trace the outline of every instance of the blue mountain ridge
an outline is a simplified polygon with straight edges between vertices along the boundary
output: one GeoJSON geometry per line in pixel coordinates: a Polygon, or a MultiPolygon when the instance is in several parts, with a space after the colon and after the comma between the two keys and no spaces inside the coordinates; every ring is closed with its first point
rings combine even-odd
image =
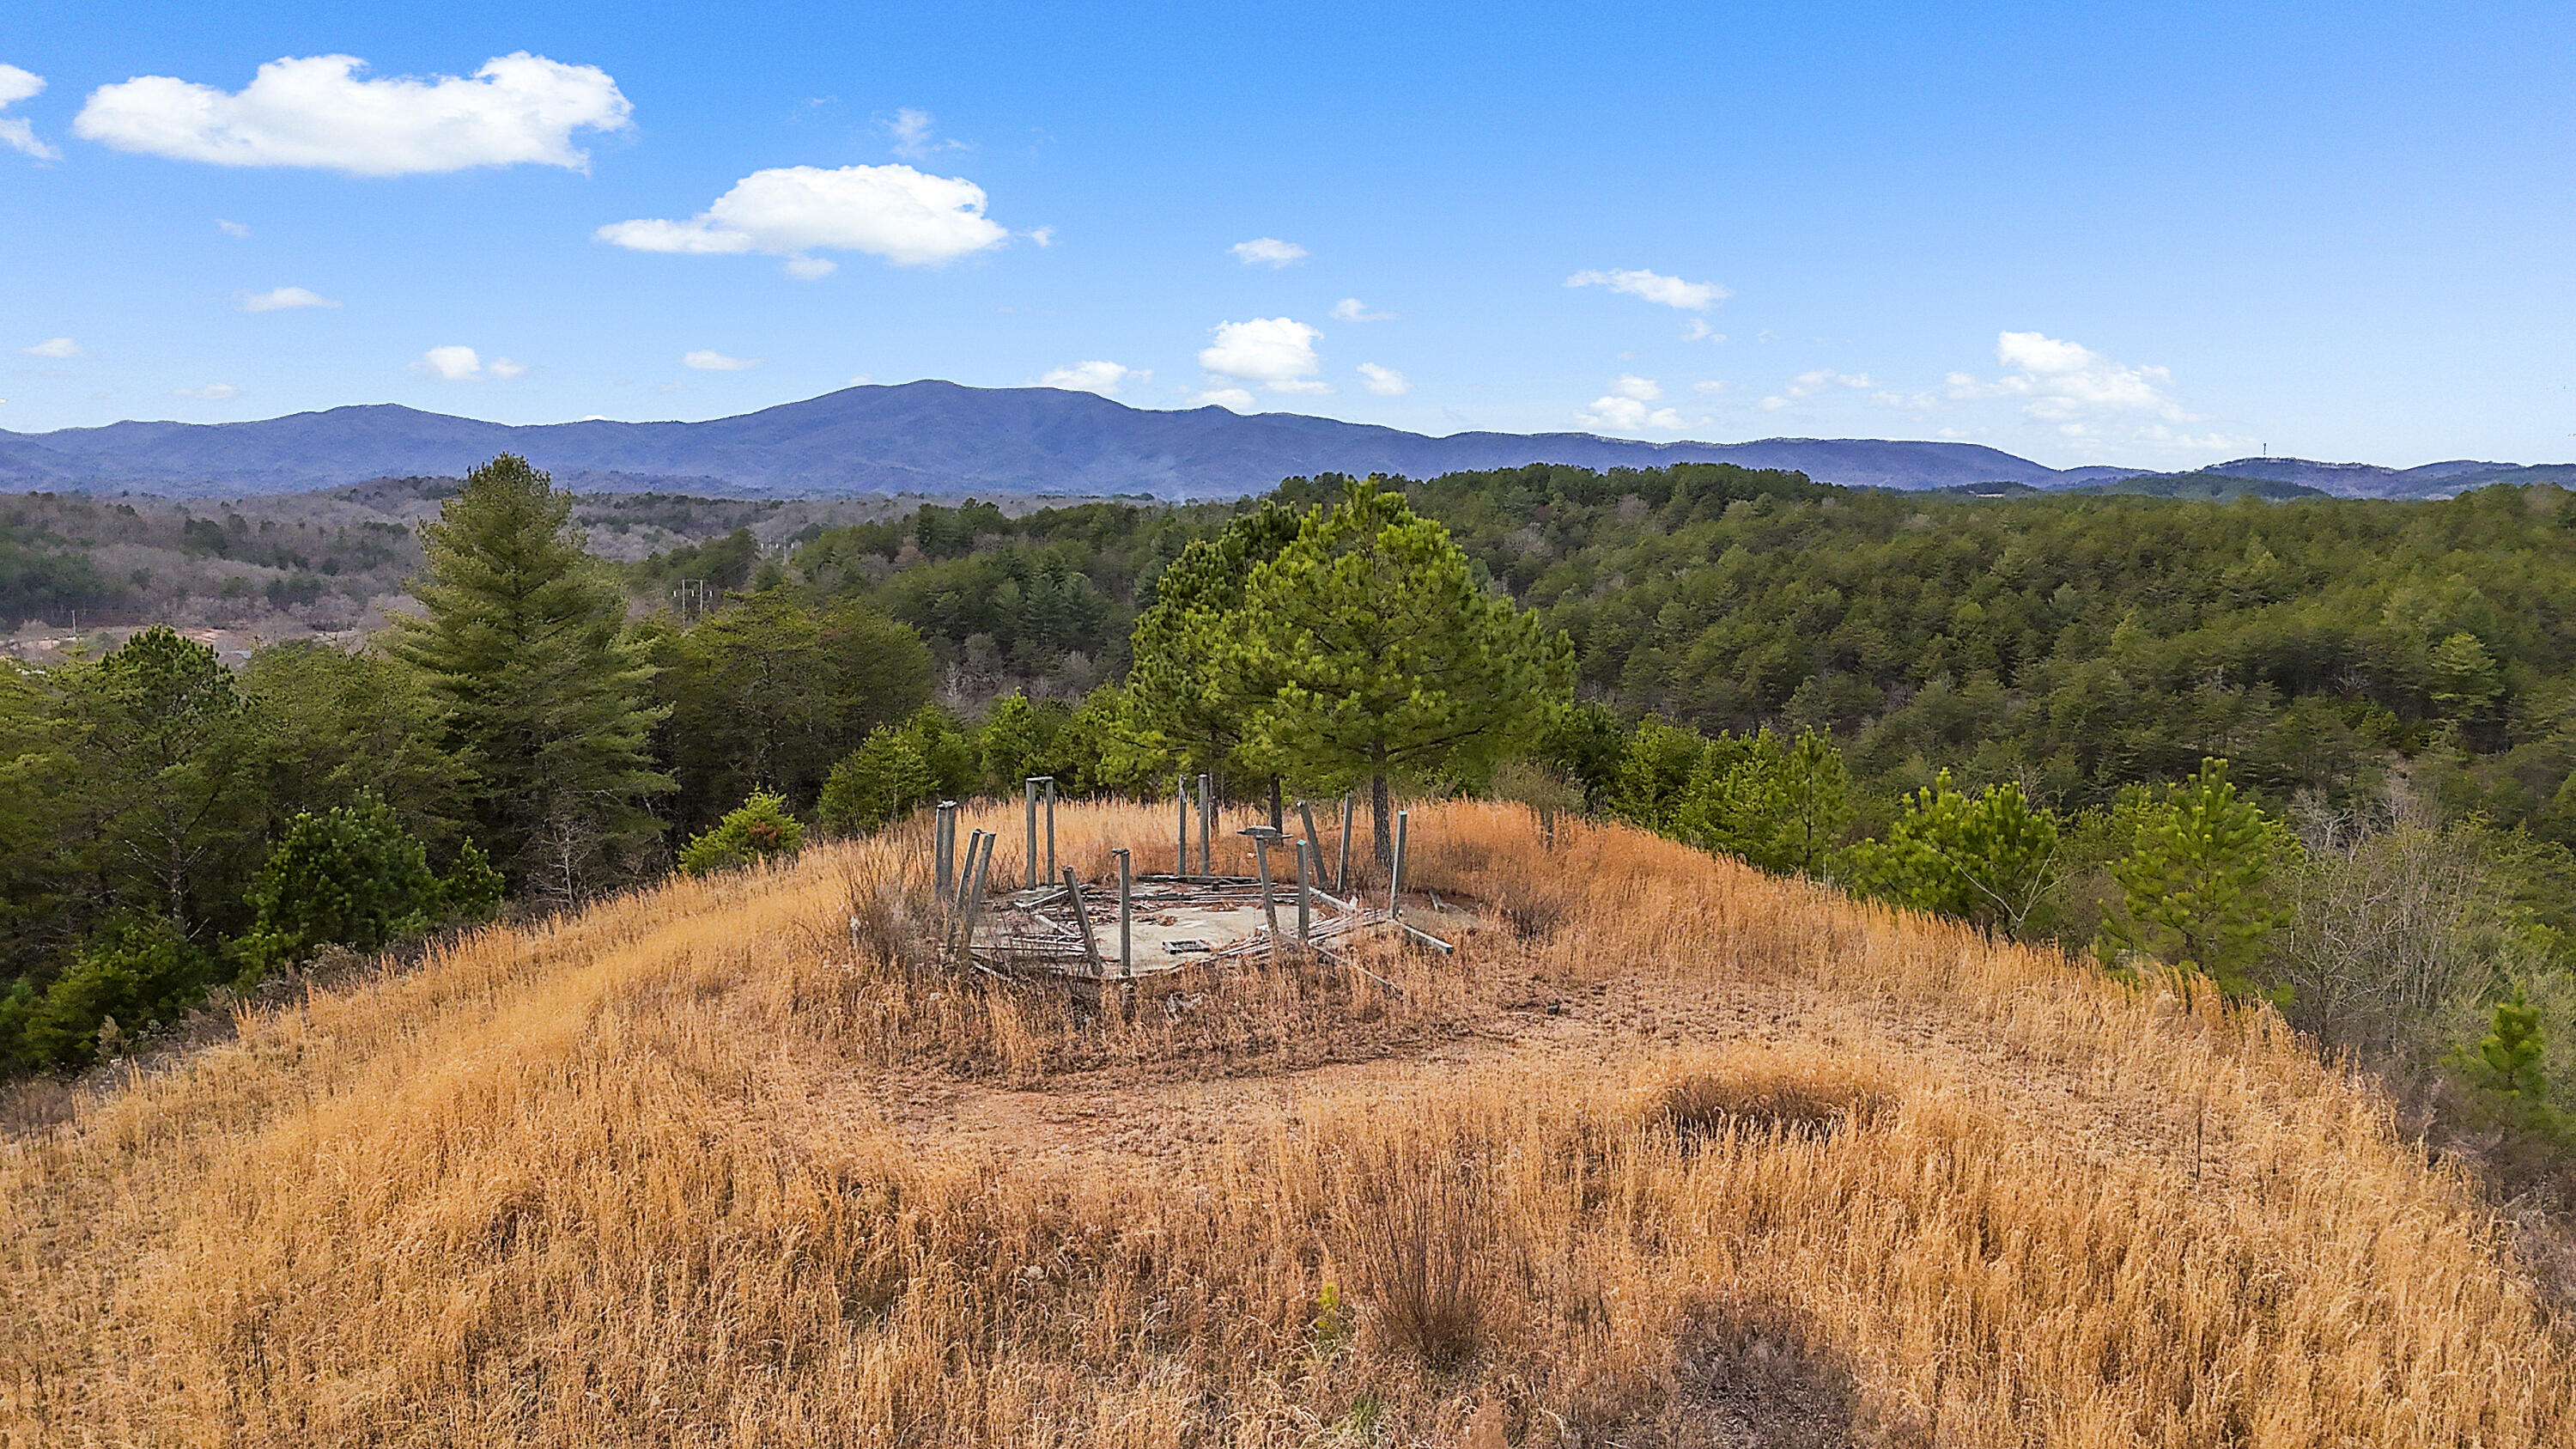
{"type": "MultiPolygon", "coordinates": [[[[595,491],[661,489],[727,496],[1146,494],[1167,498],[1243,496],[1299,474],[1384,472],[1416,477],[1544,462],[1603,469],[1704,461],[1800,471],[1821,482],[1908,489],[2003,481],[2047,488],[2114,480],[2152,470],[2101,466],[2058,470],[1982,445],[1957,442],[1782,438],[1740,443],[1650,442],[1577,433],[1462,433],[1437,437],[1298,414],[1142,409],[1090,394],[1047,388],[982,389],[932,380],[857,388],[701,423],[589,421],[509,426],[380,403],[236,423],[127,422],[35,434],[0,432],[0,488],[209,496],[303,491],[395,476],[456,476],[500,452],[518,452],[568,486],[595,491]]],[[[2513,467],[2466,462],[2405,471],[2261,458],[2205,470],[2307,483],[2335,492],[2436,491],[2440,480],[2513,467]],[[2328,469],[2336,483],[2255,469],[2328,469]]]]}

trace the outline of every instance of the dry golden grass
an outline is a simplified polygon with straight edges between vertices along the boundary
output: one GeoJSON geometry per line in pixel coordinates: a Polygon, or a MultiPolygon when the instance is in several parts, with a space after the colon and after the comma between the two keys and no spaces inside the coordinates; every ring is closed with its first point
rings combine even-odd
{"type": "MultiPolygon", "coordinates": [[[[1515,809],[1450,804],[1416,814],[1424,884],[1492,907],[1457,959],[1382,958],[1401,995],[1320,972],[1247,973],[1182,1009],[1100,1017],[890,961],[924,843],[918,833],[815,849],[794,869],[667,885],[549,925],[460,940],[419,967],[246,1017],[239,1036],[97,1093],[65,1125],[0,1144],[1,1439],[11,1445],[1260,1444],[1507,1442],[2558,1446],[2576,1436],[2568,1352],[2474,1194],[2391,1137],[2377,1105],[2262,1016],[2124,991],[2062,963],[1759,875],[1626,830],[1565,826],[1550,853],[1515,809]],[[1079,1172],[928,1135],[899,1119],[907,1090],[1050,1092],[1076,1077],[1152,1100],[1158,1080],[1295,1085],[1310,1065],[1372,1057],[1404,1073],[1401,1111],[1369,1083],[1301,1092],[1283,1116],[1172,1161],[1096,1156],[1079,1172]],[[1501,1011],[1531,993],[1577,1001],[1563,1018],[1501,1011]],[[1721,1009],[1761,1020],[1760,1032],[1699,1027],[1721,1009]],[[1623,1002],[1661,1024],[1614,1036],[1623,1002]]],[[[1067,810],[1065,860],[1098,876],[1113,839],[1161,834],[1160,811],[1067,810]]]]}

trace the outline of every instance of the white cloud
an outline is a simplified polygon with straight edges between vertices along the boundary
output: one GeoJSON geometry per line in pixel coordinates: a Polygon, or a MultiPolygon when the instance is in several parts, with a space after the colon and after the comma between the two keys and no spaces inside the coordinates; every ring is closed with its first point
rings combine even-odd
{"type": "Polygon", "coordinates": [[[576,130],[613,131],[629,127],[631,106],[608,75],[598,67],[567,65],[522,51],[489,60],[470,77],[361,79],[366,62],[345,54],[281,59],[262,65],[250,84],[236,94],[166,76],[143,76],[94,90],[73,124],[77,134],[117,149],[218,165],[310,167],[374,176],[448,172],[476,167],[541,164],[586,171],[589,156],[570,142],[576,130]]]}
{"type": "Polygon", "coordinates": [[[1113,398],[1123,384],[1132,383],[1141,386],[1151,381],[1152,371],[1133,369],[1106,360],[1085,360],[1069,366],[1056,368],[1040,376],[1039,386],[1089,392],[1113,398]]]}
{"type": "MultiPolygon", "coordinates": [[[[36,136],[30,122],[22,118],[0,117],[0,143],[39,160],[59,160],[59,152],[36,136]]],[[[45,79],[12,65],[0,64],[0,109],[40,93],[46,86],[45,79]]]]}
{"type": "Polygon", "coordinates": [[[1355,296],[1338,301],[1331,310],[1331,315],[1337,320],[1356,323],[1392,319],[1397,315],[1390,312],[1373,312],[1368,310],[1366,304],[1355,296]]]}
{"type": "Polygon", "coordinates": [[[248,239],[251,234],[250,228],[243,224],[218,218],[214,223],[219,232],[236,239],[248,239]]]}
{"type": "Polygon", "coordinates": [[[1368,392],[1382,396],[1402,396],[1410,391],[1411,383],[1401,372],[1372,363],[1361,363],[1357,370],[1363,375],[1368,392]]]}
{"type": "Polygon", "coordinates": [[[1264,237],[1236,243],[1228,249],[1243,265],[1258,264],[1278,268],[1305,258],[1308,254],[1306,249],[1296,244],[1273,238],[1264,237]]]}
{"type": "Polygon", "coordinates": [[[787,256],[790,274],[810,280],[833,270],[830,260],[803,255],[812,250],[856,250],[901,265],[937,264],[1003,244],[1010,233],[984,215],[986,192],[966,179],[934,177],[904,165],[854,166],[830,170],[803,166],[760,170],[748,175],[696,217],[686,221],[632,220],[599,227],[595,239],[634,250],[691,254],[758,253],[787,256]]]}
{"type": "Polygon", "coordinates": [[[222,383],[214,383],[203,387],[190,389],[186,388],[175,390],[175,395],[211,402],[227,400],[239,394],[239,389],[233,385],[222,383]]]}
{"type": "Polygon", "coordinates": [[[1310,379],[1321,365],[1313,345],[1322,333],[1314,327],[1283,317],[1222,323],[1213,329],[1214,343],[1198,354],[1199,364],[1209,372],[1236,379],[1261,382],[1274,392],[1312,393],[1329,391],[1329,385],[1310,379]]]}
{"type": "Polygon", "coordinates": [[[1647,400],[1615,394],[1595,399],[1590,410],[1578,415],[1578,420],[1591,427],[1614,432],[1632,432],[1648,430],[1679,430],[1686,425],[1676,410],[1669,407],[1649,410],[1647,400]]]}
{"type": "Polygon", "coordinates": [[[506,380],[525,374],[526,366],[505,357],[496,357],[486,366],[473,348],[460,345],[431,347],[413,367],[449,382],[478,381],[487,376],[497,380],[506,380]]]}
{"type": "Polygon", "coordinates": [[[1220,388],[1203,391],[1196,395],[1195,402],[1200,405],[1217,405],[1239,412],[1252,410],[1256,405],[1256,400],[1250,392],[1240,388],[1220,388]]]}
{"type": "Polygon", "coordinates": [[[1054,244],[1055,230],[1051,225],[1042,225],[1031,230],[1026,234],[1033,243],[1042,249],[1050,247],[1054,244]]]}
{"type": "Polygon", "coordinates": [[[891,148],[897,155],[914,160],[923,159],[937,152],[972,149],[965,142],[935,137],[935,118],[927,111],[908,107],[899,109],[892,121],[881,123],[881,128],[893,139],[891,148]]]}
{"type": "Polygon", "coordinates": [[[341,302],[323,297],[305,288],[293,286],[287,286],[260,293],[245,293],[240,298],[239,305],[246,313],[311,308],[337,309],[343,306],[341,302]]]}
{"type": "Polygon", "coordinates": [[[24,355],[53,359],[71,359],[87,355],[71,337],[56,337],[19,349],[24,355]]]}
{"type": "Polygon", "coordinates": [[[1703,380],[1693,384],[1693,390],[1704,395],[1718,395],[1733,390],[1735,385],[1725,380],[1703,380]]]}
{"type": "Polygon", "coordinates": [[[1725,334],[1716,332],[1704,318],[1691,318],[1680,339],[1686,342],[1704,340],[1720,343],[1727,341],[1725,334]]]}
{"type": "Polygon", "coordinates": [[[1957,372],[1947,378],[1950,396],[1959,400],[2017,396],[2027,398],[2022,412],[2033,421],[2067,422],[2145,412],[2172,423],[2193,420],[2167,392],[2172,378],[2166,368],[2129,366],[2114,362],[2076,343],[2050,338],[2039,332],[2000,332],[1996,357],[2007,368],[2018,369],[1992,381],[1957,372]]]}
{"type": "Polygon", "coordinates": [[[1865,390],[1877,387],[1878,383],[1866,374],[1852,374],[1829,370],[1815,370],[1797,375],[1776,394],[1759,400],[1757,406],[1766,411],[1775,411],[1836,387],[1865,390]]]}
{"type": "Polygon", "coordinates": [[[1645,270],[1580,271],[1566,279],[1566,287],[1605,286],[1616,292],[1637,296],[1648,301],[1686,310],[1705,310],[1732,295],[1731,290],[1716,283],[1695,283],[1645,270]]]}
{"type": "Polygon", "coordinates": [[[1611,383],[1611,392],[1620,397],[1642,402],[1660,401],[1664,393],[1656,381],[1629,374],[1622,374],[1611,383]]]}
{"type": "Polygon", "coordinates": [[[731,371],[746,370],[760,365],[766,359],[754,358],[747,359],[733,357],[714,350],[693,350],[684,354],[682,361],[685,367],[696,370],[731,371]]]}

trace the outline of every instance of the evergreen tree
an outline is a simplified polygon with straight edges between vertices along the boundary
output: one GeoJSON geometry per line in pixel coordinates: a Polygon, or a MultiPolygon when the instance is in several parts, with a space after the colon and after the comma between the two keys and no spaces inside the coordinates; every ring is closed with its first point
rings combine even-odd
{"type": "Polygon", "coordinates": [[[2546,1051],[2539,1008],[2530,1003],[2518,985],[2512,997],[2496,1004],[2491,1032],[2482,1040],[2470,1065],[2472,1079],[2482,1088],[2526,1109],[2544,1107],[2547,1098],[2546,1051]]]}
{"type": "Polygon", "coordinates": [[[423,848],[382,801],[369,800],[357,806],[297,815],[252,884],[251,897],[258,911],[254,928],[234,946],[249,979],[306,958],[326,943],[371,953],[400,938],[424,932],[443,911],[441,884],[429,869],[423,848]]]}
{"type": "Polygon", "coordinates": [[[1571,699],[1572,651],[1566,638],[1475,583],[1466,558],[1439,522],[1415,516],[1400,493],[1381,491],[1373,482],[1348,484],[1336,508],[1310,510],[1292,544],[1252,570],[1239,619],[1215,645],[1215,676],[1231,692],[1255,702],[1245,748],[1259,767],[1336,789],[1365,779],[1369,786],[1377,861],[1383,868],[1392,856],[1391,785],[1440,778],[1479,782],[1497,760],[1534,740],[1571,699]]]}
{"type": "Polygon", "coordinates": [[[2228,776],[2228,761],[2205,757],[2196,776],[2171,788],[2164,803],[2141,825],[2132,851],[2111,869],[2124,899],[2104,927],[2100,950],[2107,960],[2132,951],[2205,975],[2231,995],[2256,991],[2251,975],[2266,936],[2289,917],[2273,886],[2276,869],[2297,849],[2293,839],[2251,802],[2240,798],[2228,776]]]}
{"type": "Polygon", "coordinates": [[[1136,620],[1131,639],[1132,662],[1126,692],[1128,734],[1147,753],[1158,755],[1165,766],[1223,777],[1237,764],[1257,700],[1253,682],[1215,667],[1222,644],[1235,632],[1250,570],[1277,557],[1299,534],[1298,516],[1268,500],[1256,511],[1233,520],[1213,538],[1193,540],[1151,583],[1153,602],[1136,620]]]}
{"type": "Polygon", "coordinates": [[[1860,842],[1847,853],[1847,872],[1860,887],[1907,906],[1972,922],[1986,929],[2018,933],[2053,881],[2059,827],[2053,813],[2031,807],[2016,784],[1995,785],[1970,795],[1957,790],[1944,769],[1933,784],[1911,796],[1883,839],[1860,842]]]}
{"type": "Polygon", "coordinates": [[[804,827],[787,811],[785,798],[773,792],[755,792],[744,804],[725,815],[717,827],[692,839],[680,853],[678,863],[684,874],[704,875],[761,861],[793,858],[801,849],[804,827]]]}
{"type": "Polygon", "coordinates": [[[872,829],[938,796],[940,781],[923,747],[920,730],[909,727],[879,726],[858,749],[834,768],[819,798],[818,819],[827,829],[844,833],[872,829]]]}
{"type": "Polygon", "coordinates": [[[648,843],[662,828],[644,806],[673,783],[650,766],[646,738],[661,712],[643,703],[650,671],[621,635],[626,602],[618,588],[582,547],[580,532],[568,523],[571,499],[521,458],[504,454],[470,474],[464,487],[420,533],[428,567],[415,589],[426,616],[398,620],[393,654],[422,671],[448,704],[450,735],[478,787],[481,828],[513,881],[557,898],[575,897],[596,882],[620,849],[648,843]]]}
{"type": "Polygon", "coordinates": [[[1849,776],[1838,749],[1813,731],[1802,731],[1794,741],[1784,741],[1765,727],[1741,752],[1710,749],[1675,815],[1675,832],[1707,849],[1736,855],[1768,871],[1820,875],[1842,844],[1855,816],[1849,798],[1849,776]],[[1722,754],[1735,756],[1717,768],[1710,768],[1722,754]]]}

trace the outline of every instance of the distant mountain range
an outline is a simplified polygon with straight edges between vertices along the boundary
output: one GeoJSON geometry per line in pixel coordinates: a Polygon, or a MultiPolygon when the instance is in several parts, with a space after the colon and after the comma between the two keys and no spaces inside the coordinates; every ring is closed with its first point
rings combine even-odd
{"type": "MultiPolygon", "coordinates": [[[[567,486],[593,491],[671,490],[719,496],[827,496],[863,493],[1229,497],[1265,490],[1289,475],[1384,472],[1416,477],[1545,461],[1601,469],[1706,461],[1800,471],[1821,482],[1910,490],[1999,482],[2053,489],[2108,483],[2152,470],[2100,466],[2057,470],[1975,443],[1784,438],[1732,444],[1639,441],[1586,434],[1463,433],[1440,437],[1288,413],[1237,414],[1214,405],[1180,412],[1141,409],[1089,394],[1048,388],[978,389],[940,381],[852,388],[743,415],[694,423],[593,421],[516,427],[378,404],[232,424],[133,422],[36,434],[0,432],[0,488],[209,496],[306,491],[387,477],[456,476],[500,452],[521,453],[567,486]]],[[[2440,463],[2407,470],[2265,458],[2217,464],[2203,472],[2301,485],[2348,496],[2433,497],[2484,482],[2563,473],[2576,483],[2576,464],[2537,469],[2482,462],[2440,463]]]]}

